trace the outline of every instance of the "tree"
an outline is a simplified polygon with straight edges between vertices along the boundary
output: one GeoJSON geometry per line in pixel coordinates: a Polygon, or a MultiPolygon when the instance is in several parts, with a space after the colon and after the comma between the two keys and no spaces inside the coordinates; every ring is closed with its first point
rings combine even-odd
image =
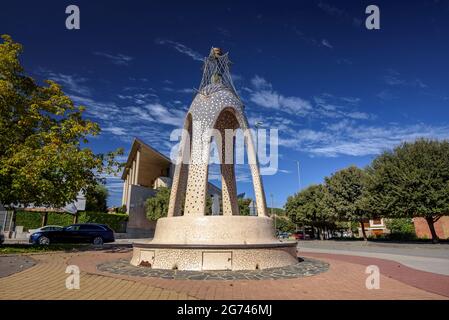
{"type": "Polygon", "coordinates": [[[374,160],[368,168],[367,191],[367,206],[373,211],[385,217],[399,218],[424,217],[429,227],[433,242],[438,242],[438,237],[435,230],[434,223],[443,215],[449,213],[449,141],[419,139],[411,143],[403,143],[392,151],[385,152],[374,160]]]}
{"type": "Polygon", "coordinates": [[[166,187],[160,187],[157,191],[155,196],[149,197],[146,201],[146,215],[149,220],[154,221],[158,220],[160,218],[167,216],[168,209],[170,196],[170,189],[166,187]]]}
{"type": "Polygon", "coordinates": [[[335,173],[330,177],[325,177],[325,186],[327,191],[325,194],[324,200],[326,207],[336,215],[340,221],[356,221],[360,223],[364,240],[367,240],[367,238],[364,226],[364,220],[369,217],[369,214],[364,206],[364,195],[366,180],[366,172],[355,166],[351,166],[335,173]]]}
{"type": "Polygon", "coordinates": [[[294,232],[296,227],[295,225],[288,216],[282,215],[277,215],[276,213],[276,217],[272,218],[276,220],[276,229],[282,232],[294,232]]]}
{"type": "Polygon", "coordinates": [[[312,185],[298,193],[288,198],[285,207],[286,214],[295,224],[308,225],[312,226],[312,229],[318,228],[318,235],[322,240],[323,235],[320,229],[327,227],[332,222],[334,218],[329,210],[326,208],[324,200],[326,190],[323,185],[319,184],[320,185],[312,185]]]}
{"type": "Polygon", "coordinates": [[[42,86],[24,72],[19,60],[23,47],[4,34],[0,46],[0,203],[10,207],[17,204],[56,207],[60,207],[75,200],[80,191],[87,193],[96,187],[98,182],[103,180],[101,175],[115,173],[121,168],[115,160],[115,155],[124,153],[121,149],[107,154],[94,154],[90,148],[84,147],[88,142],[88,137],[97,135],[100,131],[99,124],[83,118],[85,107],[75,106],[72,100],[66,96],[59,85],[52,81],[45,81],[46,84],[42,86]]]}
{"type": "Polygon", "coordinates": [[[239,214],[242,215],[248,216],[250,214],[250,210],[249,206],[252,200],[248,198],[238,198],[239,214]]]}
{"type": "MultiPolygon", "coordinates": [[[[169,203],[170,197],[170,188],[163,187],[158,188],[156,193],[154,197],[149,197],[146,201],[146,215],[149,220],[154,221],[158,220],[159,218],[166,217],[168,212],[169,203]]],[[[206,215],[210,215],[212,211],[212,197],[208,194],[206,197],[206,215]]],[[[182,199],[181,211],[181,215],[183,214],[185,199],[182,199]]]]}
{"type": "Polygon", "coordinates": [[[95,187],[88,191],[86,195],[86,211],[105,212],[106,212],[107,208],[107,203],[108,191],[106,187],[102,184],[97,184],[95,187]]]}

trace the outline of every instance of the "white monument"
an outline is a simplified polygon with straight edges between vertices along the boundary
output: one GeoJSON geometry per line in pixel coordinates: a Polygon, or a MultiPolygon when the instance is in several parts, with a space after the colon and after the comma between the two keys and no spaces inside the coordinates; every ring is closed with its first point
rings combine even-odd
{"type": "Polygon", "coordinates": [[[297,263],[296,242],[292,241],[282,242],[274,236],[273,220],[267,215],[265,196],[253,141],[243,109],[243,105],[235,90],[230,74],[228,54],[223,54],[219,48],[212,48],[209,56],[205,58],[203,76],[199,89],[186,116],[184,127],[186,133],[182,138],[173,180],[169,206],[167,217],[158,220],[153,240],[134,243],[134,251],[131,264],[145,266],[157,269],[199,270],[253,270],[284,266],[297,263]],[[234,167],[234,140],[229,131],[241,128],[245,134],[245,142],[254,187],[256,216],[239,216],[234,167]],[[211,135],[212,131],[221,157],[222,197],[222,215],[206,215],[206,203],[211,135]]]}

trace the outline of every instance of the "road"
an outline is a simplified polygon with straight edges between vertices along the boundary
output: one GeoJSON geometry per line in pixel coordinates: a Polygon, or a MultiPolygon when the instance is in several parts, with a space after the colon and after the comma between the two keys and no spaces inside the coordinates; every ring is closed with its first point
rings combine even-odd
{"type": "Polygon", "coordinates": [[[326,253],[348,255],[368,257],[372,257],[396,261],[414,269],[445,275],[449,275],[449,244],[407,243],[392,243],[353,241],[336,241],[328,240],[326,241],[300,241],[298,244],[299,253],[304,252],[309,252],[326,253]]]}

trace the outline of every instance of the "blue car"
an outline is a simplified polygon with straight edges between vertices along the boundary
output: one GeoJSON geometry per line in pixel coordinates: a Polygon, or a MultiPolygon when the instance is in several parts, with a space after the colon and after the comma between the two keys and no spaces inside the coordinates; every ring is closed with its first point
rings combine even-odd
{"type": "Polygon", "coordinates": [[[33,244],[46,245],[58,243],[92,243],[95,245],[101,245],[108,242],[115,242],[113,230],[106,225],[93,223],[85,223],[83,224],[74,224],[58,230],[53,230],[37,231],[30,235],[29,242],[33,244]]]}

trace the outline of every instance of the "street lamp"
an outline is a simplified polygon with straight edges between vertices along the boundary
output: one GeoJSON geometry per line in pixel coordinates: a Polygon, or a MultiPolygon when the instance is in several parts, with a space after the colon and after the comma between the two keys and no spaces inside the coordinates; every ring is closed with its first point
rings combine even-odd
{"type": "MultiPolygon", "coordinates": [[[[274,206],[273,195],[272,193],[270,194],[271,200],[271,215],[273,218],[273,210],[274,206]]],[[[275,235],[277,235],[277,229],[276,218],[276,214],[274,214],[274,223],[275,235]]]]}
{"type": "Polygon", "coordinates": [[[295,160],[296,164],[297,162],[297,167],[298,183],[298,188],[299,186],[298,192],[300,191],[301,187],[300,171],[300,164],[298,160],[295,160]]]}
{"type": "Polygon", "coordinates": [[[258,150],[259,152],[258,147],[258,129],[262,127],[263,123],[262,121],[256,121],[255,123],[256,133],[255,131],[256,135],[256,149],[257,159],[258,157],[258,150]]]}

